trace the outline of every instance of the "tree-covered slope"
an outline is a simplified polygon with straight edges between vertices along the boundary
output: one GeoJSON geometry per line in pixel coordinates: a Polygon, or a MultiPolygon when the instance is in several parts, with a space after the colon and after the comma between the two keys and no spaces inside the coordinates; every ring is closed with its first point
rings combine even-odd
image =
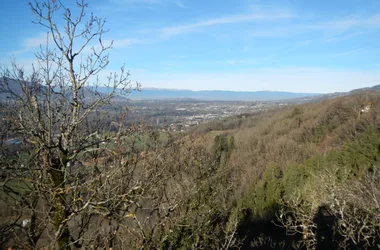
{"type": "MultiPolygon", "coordinates": [[[[366,93],[338,98],[322,102],[293,106],[268,112],[245,119],[237,119],[218,123],[210,123],[209,126],[216,126],[218,130],[228,127],[227,135],[234,138],[234,147],[227,165],[230,170],[238,181],[235,192],[236,203],[233,214],[237,214],[239,222],[238,236],[242,241],[245,249],[275,246],[279,248],[317,248],[321,249],[334,248],[376,248],[379,241],[379,229],[380,173],[380,97],[377,93],[366,93]]],[[[205,126],[198,131],[209,131],[213,128],[205,126]]]]}

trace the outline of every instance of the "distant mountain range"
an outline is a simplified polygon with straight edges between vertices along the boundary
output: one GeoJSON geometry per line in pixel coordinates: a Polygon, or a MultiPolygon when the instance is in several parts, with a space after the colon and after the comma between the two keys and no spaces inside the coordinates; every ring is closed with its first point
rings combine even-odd
{"type": "MultiPolygon", "coordinates": [[[[183,99],[187,98],[191,99],[202,100],[229,101],[273,101],[278,100],[301,99],[324,99],[339,96],[357,93],[365,91],[380,91],[380,84],[372,87],[356,89],[348,92],[341,92],[325,94],[313,93],[300,93],[277,91],[233,91],[211,90],[194,91],[190,90],[166,89],[161,89],[147,88],[140,91],[134,91],[127,96],[126,98],[134,100],[154,100],[177,99],[183,99]]],[[[102,92],[102,88],[98,91],[102,92]]]]}
{"type": "Polygon", "coordinates": [[[253,92],[243,91],[232,91],[210,90],[195,91],[189,90],[160,89],[159,89],[143,89],[140,91],[135,91],[131,93],[128,97],[128,99],[141,100],[145,100],[154,99],[158,100],[167,99],[176,99],[187,98],[201,100],[229,101],[260,101],[281,100],[299,98],[315,96],[321,94],[307,93],[297,93],[274,91],[257,91],[253,92]]]}
{"type": "MultiPolygon", "coordinates": [[[[301,99],[299,98],[314,100],[330,98],[350,94],[358,93],[364,91],[380,91],[380,84],[372,87],[366,88],[356,89],[349,92],[341,92],[328,94],[308,93],[299,93],[276,91],[256,91],[252,92],[248,91],[233,91],[211,90],[194,91],[190,90],[166,89],[161,89],[147,88],[140,91],[135,91],[125,96],[120,95],[116,96],[114,100],[121,101],[125,99],[138,100],[154,100],[177,99],[213,100],[218,101],[273,101],[278,100],[301,99]]],[[[15,80],[9,79],[8,82],[14,92],[21,92],[21,89],[15,80]]],[[[2,79],[0,79],[0,101],[4,101],[7,95],[1,92],[2,79]]],[[[97,91],[101,93],[108,94],[108,87],[98,87],[97,91]]],[[[89,88],[83,95],[94,93],[93,89],[89,88]]]]}

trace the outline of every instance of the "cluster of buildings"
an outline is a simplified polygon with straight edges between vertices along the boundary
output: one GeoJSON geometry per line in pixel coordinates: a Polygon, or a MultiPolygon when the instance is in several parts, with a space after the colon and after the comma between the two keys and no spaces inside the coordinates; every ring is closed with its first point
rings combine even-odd
{"type": "Polygon", "coordinates": [[[134,103],[128,107],[131,112],[129,118],[138,117],[143,117],[144,121],[145,122],[164,131],[184,131],[199,124],[209,121],[223,119],[227,117],[242,116],[256,113],[284,105],[287,103],[273,102],[254,102],[210,101],[180,100],[161,100],[159,101],[142,101],[134,103]]]}

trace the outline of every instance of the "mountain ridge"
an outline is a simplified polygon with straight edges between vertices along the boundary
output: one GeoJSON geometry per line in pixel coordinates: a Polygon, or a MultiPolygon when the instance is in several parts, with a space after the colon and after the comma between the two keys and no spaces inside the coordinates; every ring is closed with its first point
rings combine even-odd
{"type": "Polygon", "coordinates": [[[189,98],[199,100],[229,101],[269,101],[300,98],[316,96],[321,95],[320,93],[298,93],[282,91],[270,91],[266,90],[256,91],[244,91],[222,90],[197,90],[175,89],[164,89],[148,88],[144,88],[139,91],[134,91],[129,94],[127,98],[134,100],[152,100],[174,99],[189,98]]]}
{"type": "MultiPolygon", "coordinates": [[[[120,90],[117,90],[114,100],[118,100],[120,101],[125,99],[136,100],[159,100],[182,99],[189,99],[211,101],[277,101],[303,98],[312,100],[319,99],[333,98],[339,96],[353,94],[365,91],[380,91],[380,85],[376,85],[371,87],[355,89],[347,92],[339,92],[323,94],[321,93],[306,93],[268,90],[252,91],[215,90],[199,90],[179,89],[157,88],[143,88],[137,91],[132,91],[127,95],[122,95],[120,90]]],[[[10,87],[16,92],[20,92],[21,88],[17,84],[16,80],[10,79],[9,83],[14,86],[10,87]]],[[[100,86],[95,89],[100,93],[105,94],[109,91],[109,88],[104,86],[100,86]]],[[[4,92],[0,94],[1,99],[5,99],[7,95],[4,92]]],[[[91,86],[87,89],[91,92],[94,91],[91,86]]],[[[0,86],[1,84],[3,79],[0,79],[0,86]]]]}

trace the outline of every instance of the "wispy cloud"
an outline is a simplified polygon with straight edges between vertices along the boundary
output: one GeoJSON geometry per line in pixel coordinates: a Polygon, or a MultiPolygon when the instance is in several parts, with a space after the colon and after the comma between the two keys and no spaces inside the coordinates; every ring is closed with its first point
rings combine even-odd
{"type": "MultiPolygon", "coordinates": [[[[47,39],[47,33],[39,33],[37,36],[33,37],[25,38],[23,42],[22,43],[22,49],[16,51],[12,51],[10,54],[16,55],[17,54],[21,54],[27,52],[28,52],[33,49],[40,47],[40,45],[46,45],[47,39]]],[[[50,38],[49,40],[49,44],[53,43],[52,42],[50,38]]]]}
{"type": "Polygon", "coordinates": [[[306,47],[307,46],[311,44],[312,42],[312,40],[308,39],[310,40],[305,40],[297,42],[291,47],[288,50],[288,52],[294,51],[300,48],[306,47]]]}
{"type": "Polygon", "coordinates": [[[173,2],[177,7],[182,8],[186,8],[186,6],[183,1],[179,0],[172,0],[172,4],[173,2]]]}
{"type": "Polygon", "coordinates": [[[113,0],[110,2],[116,2],[121,3],[125,2],[130,3],[145,3],[154,4],[158,4],[162,3],[162,0],[129,0],[123,1],[117,0],[113,0]]]}
{"type": "Polygon", "coordinates": [[[313,41],[311,40],[306,40],[298,42],[294,45],[297,47],[303,47],[308,45],[313,41]]]}
{"type": "Polygon", "coordinates": [[[180,8],[184,8],[186,7],[182,0],[108,0],[109,3],[115,5],[126,7],[126,5],[135,4],[140,4],[159,5],[174,5],[180,8]]]}
{"type": "MultiPolygon", "coordinates": [[[[126,48],[134,45],[143,43],[144,41],[139,39],[127,38],[127,39],[107,40],[102,40],[102,43],[104,47],[108,47],[112,44],[111,50],[107,51],[112,54],[116,53],[120,53],[120,51],[113,52],[115,48],[116,49],[124,49],[126,48]]],[[[93,49],[97,53],[98,53],[103,49],[101,45],[95,39],[95,41],[84,48],[81,53],[81,56],[85,58],[93,54],[93,49]]],[[[78,51],[79,47],[78,48],[79,44],[74,50],[74,51],[78,51]]]]}
{"type": "Polygon", "coordinates": [[[356,31],[358,32],[354,32],[347,34],[339,35],[332,37],[329,38],[324,41],[324,42],[328,43],[337,42],[341,42],[355,37],[363,35],[368,33],[368,31],[356,31]]]}
{"type": "MultiPolygon", "coordinates": [[[[128,47],[132,45],[145,43],[146,41],[146,40],[130,38],[131,39],[122,39],[114,40],[113,43],[113,48],[124,48],[128,47]]],[[[111,42],[110,40],[109,42],[111,42]]]]}
{"type": "Polygon", "coordinates": [[[257,58],[256,60],[250,59],[230,59],[226,61],[221,62],[224,63],[226,63],[230,65],[234,65],[247,64],[252,64],[257,63],[257,58]]]}
{"type": "Polygon", "coordinates": [[[324,32],[328,35],[330,35],[330,41],[333,41],[334,38],[336,42],[337,41],[341,41],[349,39],[380,29],[380,17],[378,15],[362,18],[357,18],[337,20],[330,21],[319,24],[315,26],[315,29],[324,32]]]}
{"type": "Polygon", "coordinates": [[[162,0],[108,0],[108,3],[114,5],[120,6],[124,6],[132,4],[160,4],[164,1],[162,0]]]}
{"type": "Polygon", "coordinates": [[[357,48],[359,49],[354,49],[345,51],[335,54],[331,55],[334,57],[338,57],[345,56],[353,54],[364,51],[364,48],[357,48]]]}
{"type": "Polygon", "coordinates": [[[270,28],[265,27],[256,29],[251,32],[251,36],[256,37],[290,37],[302,34],[309,33],[316,34],[315,31],[319,34],[323,34],[325,38],[324,42],[336,42],[345,40],[368,33],[369,32],[380,29],[380,14],[368,17],[344,18],[332,20],[328,20],[320,21],[322,20],[309,21],[302,24],[293,22],[293,23],[280,24],[270,28]]]}
{"type": "Polygon", "coordinates": [[[296,16],[292,13],[287,11],[274,11],[266,13],[264,12],[259,13],[243,14],[221,17],[208,19],[204,20],[176,26],[168,27],[161,29],[161,35],[167,37],[177,35],[188,32],[191,32],[199,28],[217,25],[230,24],[246,22],[259,21],[268,21],[273,20],[294,18],[296,16]]]}
{"type": "Polygon", "coordinates": [[[378,15],[375,15],[371,17],[369,17],[366,21],[367,24],[369,25],[373,25],[379,27],[380,27],[380,14],[376,14],[378,15]]]}

